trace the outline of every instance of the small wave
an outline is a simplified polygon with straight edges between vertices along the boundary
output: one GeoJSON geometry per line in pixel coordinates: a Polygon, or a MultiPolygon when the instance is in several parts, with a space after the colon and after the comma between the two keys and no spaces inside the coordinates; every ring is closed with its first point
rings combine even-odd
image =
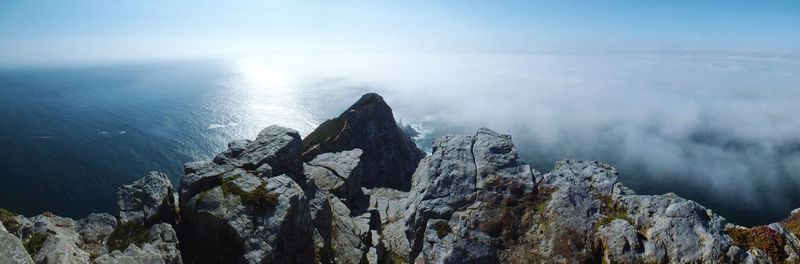
{"type": "Polygon", "coordinates": [[[96,134],[103,135],[107,135],[110,133],[106,131],[101,131],[96,134]]]}
{"type": "Polygon", "coordinates": [[[225,125],[219,124],[210,124],[207,129],[215,129],[227,127],[225,125]]]}
{"type": "Polygon", "coordinates": [[[34,139],[50,139],[54,137],[52,136],[32,136],[27,138],[34,139]]]}
{"type": "Polygon", "coordinates": [[[236,126],[239,124],[236,122],[230,122],[226,125],[230,127],[231,126],[236,126]]]}
{"type": "Polygon", "coordinates": [[[128,132],[124,131],[119,131],[118,134],[125,134],[128,132]]]}

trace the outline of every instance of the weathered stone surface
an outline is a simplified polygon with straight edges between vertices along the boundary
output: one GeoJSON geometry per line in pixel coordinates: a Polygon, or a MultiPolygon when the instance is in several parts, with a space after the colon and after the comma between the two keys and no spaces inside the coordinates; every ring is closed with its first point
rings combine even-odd
{"type": "Polygon", "coordinates": [[[276,195],[275,205],[261,210],[244,205],[240,196],[233,193],[225,193],[221,187],[217,187],[193,197],[187,206],[185,224],[193,236],[188,244],[182,244],[192,248],[193,258],[188,262],[228,262],[261,263],[265,262],[278,263],[311,263],[314,257],[310,211],[305,193],[292,179],[285,175],[264,179],[243,172],[239,177],[244,180],[232,181],[244,192],[255,190],[254,185],[259,186],[264,183],[268,192],[276,195]]]}
{"type": "Polygon", "coordinates": [[[27,252],[24,247],[20,239],[14,235],[7,232],[7,231],[1,222],[0,225],[0,263],[9,263],[30,264],[34,263],[32,259],[27,252]]]}
{"type": "Polygon", "coordinates": [[[302,142],[298,132],[292,129],[272,125],[262,130],[254,141],[244,140],[234,141],[228,144],[228,149],[214,158],[213,163],[220,165],[230,165],[248,170],[255,170],[261,168],[262,172],[267,171],[266,167],[260,168],[266,163],[269,167],[269,174],[273,174],[278,175],[283,174],[302,175],[302,161],[299,159],[302,152],[302,142]]]}
{"type": "Polygon", "coordinates": [[[30,240],[33,233],[46,234],[47,237],[42,244],[40,250],[32,256],[33,260],[37,263],[90,263],[90,255],[85,251],[81,249],[82,240],[79,234],[75,231],[76,227],[75,221],[71,218],[61,217],[50,214],[43,214],[31,218],[30,223],[26,223],[23,227],[25,236],[23,241],[30,240]]]}
{"type": "Polygon", "coordinates": [[[370,245],[369,238],[370,234],[369,227],[369,217],[357,216],[351,215],[351,210],[343,203],[334,197],[330,199],[333,216],[331,232],[332,242],[332,256],[335,263],[345,263],[356,264],[366,260],[370,245]]]}
{"type": "Polygon", "coordinates": [[[308,180],[312,180],[321,189],[335,195],[339,198],[348,202],[352,201],[362,194],[363,178],[363,171],[360,160],[362,153],[361,149],[355,149],[351,150],[334,153],[323,153],[317,156],[305,166],[305,174],[308,180]]]}
{"type": "Polygon", "coordinates": [[[107,253],[107,248],[105,245],[107,237],[113,232],[117,225],[117,219],[112,215],[105,213],[89,214],[87,217],[78,221],[77,229],[76,230],[82,239],[81,248],[92,256],[98,256],[107,253]]]}
{"type": "Polygon", "coordinates": [[[387,259],[409,259],[410,248],[407,237],[406,232],[405,212],[408,205],[408,199],[409,193],[386,188],[379,188],[377,189],[370,189],[367,193],[370,197],[370,205],[369,210],[373,216],[371,229],[378,230],[379,238],[373,240],[375,245],[385,249],[383,253],[379,251],[379,260],[384,260],[384,254],[387,259]]]}
{"type": "Polygon", "coordinates": [[[124,185],[119,187],[118,194],[119,199],[117,203],[120,209],[120,218],[121,222],[140,221],[149,225],[160,222],[175,223],[176,215],[176,202],[174,199],[172,185],[168,178],[165,174],[155,171],[129,185],[124,185]]]}
{"type": "Polygon", "coordinates": [[[178,246],[178,240],[176,232],[169,224],[162,223],[153,225],[148,231],[147,238],[147,242],[140,246],[133,244],[129,245],[124,251],[114,251],[100,256],[94,259],[93,263],[98,264],[133,263],[152,263],[175,264],[183,264],[178,246]]]}
{"type": "Polygon", "coordinates": [[[498,250],[506,238],[516,233],[527,203],[534,188],[534,173],[529,166],[520,161],[509,136],[500,134],[487,129],[481,129],[473,136],[447,136],[436,139],[433,144],[433,153],[422,161],[414,175],[414,184],[406,213],[407,233],[411,250],[408,259],[423,261],[427,263],[496,262],[498,250]]]}
{"type": "Polygon", "coordinates": [[[366,94],[338,117],[326,121],[306,137],[303,141],[303,160],[310,161],[322,153],[338,152],[358,148],[363,150],[362,160],[364,171],[364,187],[386,187],[403,190],[409,190],[411,186],[411,176],[424,153],[418,149],[413,140],[398,127],[390,108],[378,94],[366,94]]]}

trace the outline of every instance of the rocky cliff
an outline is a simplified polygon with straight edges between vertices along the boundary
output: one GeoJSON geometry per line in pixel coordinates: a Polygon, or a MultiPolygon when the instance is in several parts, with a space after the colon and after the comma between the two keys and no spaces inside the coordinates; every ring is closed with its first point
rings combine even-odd
{"type": "Polygon", "coordinates": [[[697,203],[673,195],[638,195],[617,181],[617,170],[603,162],[566,160],[557,162],[551,172],[539,173],[520,159],[510,136],[483,128],[471,135],[450,135],[434,139],[431,155],[425,156],[396,124],[391,109],[379,95],[367,94],[338,117],[327,121],[304,139],[292,129],[271,125],[260,132],[255,140],[234,141],[212,160],[188,163],[176,191],[164,173],[152,172],[131,184],[119,187],[119,215],[93,214],[77,221],[48,213],[27,217],[0,209],[0,263],[795,263],[800,262],[800,209],[781,222],[749,228],[734,225],[697,203]]]}

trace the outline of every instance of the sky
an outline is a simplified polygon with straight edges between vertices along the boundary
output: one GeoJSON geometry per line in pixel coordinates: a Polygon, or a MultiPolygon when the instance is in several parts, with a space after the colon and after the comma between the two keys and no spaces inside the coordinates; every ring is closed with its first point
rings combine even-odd
{"type": "Polygon", "coordinates": [[[701,53],[782,56],[797,53],[800,42],[800,1],[521,1],[276,1],[46,1],[0,1],[0,62],[7,64],[97,61],[194,57],[237,56],[279,52],[424,53],[554,54],[575,53],[701,53]]]}

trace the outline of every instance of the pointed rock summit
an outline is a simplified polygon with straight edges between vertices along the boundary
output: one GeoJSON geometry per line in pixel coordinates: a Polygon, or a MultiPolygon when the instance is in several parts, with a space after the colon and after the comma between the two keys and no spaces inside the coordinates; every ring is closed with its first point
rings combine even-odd
{"type": "Polygon", "coordinates": [[[425,155],[415,144],[411,138],[397,125],[391,109],[386,103],[381,96],[374,93],[369,93],[364,95],[356,102],[336,118],[327,120],[307,136],[303,141],[303,160],[307,162],[312,160],[321,153],[340,152],[357,148],[363,150],[362,161],[365,187],[384,187],[408,191],[411,187],[411,177],[419,162],[425,155]]]}

